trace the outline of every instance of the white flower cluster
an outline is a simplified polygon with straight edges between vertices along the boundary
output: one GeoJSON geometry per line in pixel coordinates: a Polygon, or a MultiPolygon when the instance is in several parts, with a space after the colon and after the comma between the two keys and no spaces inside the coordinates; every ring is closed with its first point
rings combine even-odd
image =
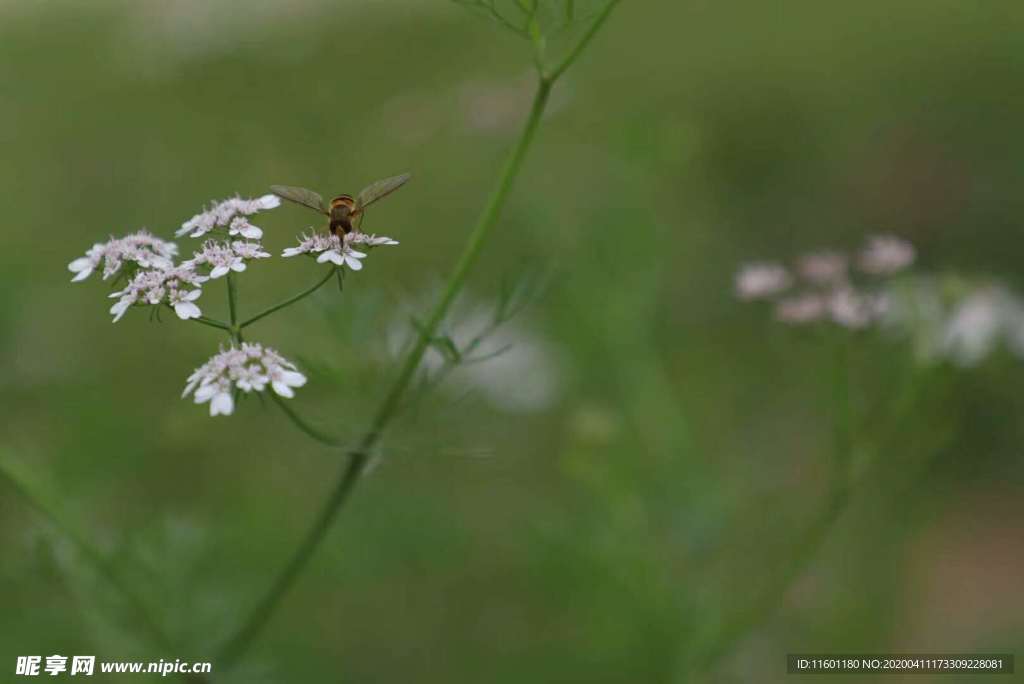
{"type": "Polygon", "coordinates": [[[303,234],[299,236],[299,246],[285,249],[282,253],[282,257],[290,257],[304,254],[313,255],[319,254],[316,260],[319,263],[331,262],[339,266],[346,266],[354,271],[361,270],[363,266],[360,260],[365,258],[368,254],[353,249],[351,245],[364,245],[369,248],[385,245],[396,245],[400,243],[390,238],[357,232],[348,233],[343,239],[337,236],[313,232],[310,236],[303,234]]]}
{"type": "Polygon", "coordinates": [[[792,278],[787,269],[779,264],[764,262],[757,262],[744,265],[737,274],[735,286],[737,296],[744,301],[769,297],[788,288],[792,283],[792,278]]]}
{"type": "MultiPolygon", "coordinates": [[[[95,245],[83,256],[72,261],[68,267],[77,282],[83,280],[96,270],[101,270],[105,279],[120,273],[126,277],[122,288],[110,295],[117,300],[109,309],[115,323],[133,306],[171,307],[182,320],[202,318],[202,312],[197,303],[203,292],[202,285],[211,279],[247,270],[248,261],[270,258],[270,254],[259,241],[263,231],[250,223],[248,216],[280,206],[279,196],[269,194],[253,199],[231,198],[217,203],[183,223],[176,236],[201,237],[216,229],[218,238],[205,240],[189,260],[175,262],[179,250],[174,243],[162,240],[144,231],[95,245]]],[[[269,387],[279,397],[294,397],[294,389],[306,384],[306,377],[290,362],[274,350],[255,343],[242,343],[223,349],[189,376],[183,396],[192,395],[196,403],[209,402],[211,416],[233,414],[237,393],[261,392],[269,387]]],[[[360,245],[368,250],[378,246],[399,244],[387,237],[355,232],[342,238],[317,233],[301,237],[299,246],[284,251],[284,257],[307,253],[321,263],[328,262],[359,271],[367,254],[354,248],[360,245]]],[[[227,324],[203,318],[215,327],[228,328],[227,324]]],[[[237,326],[229,328],[237,336],[237,326]]]]}
{"type": "Polygon", "coordinates": [[[245,271],[247,267],[246,261],[256,259],[267,258],[271,256],[259,242],[235,241],[230,243],[207,240],[199,251],[195,252],[193,258],[181,264],[194,269],[199,266],[210,267],[209,277],[215,279],[223,276],[231,271],[240,272],[245,271]]]}
{"type": "Polygon", "coordinates": [[[219,352],[190,375],[182,397],[193,393],[195,404],[210,402],[210,416],[232,414],[234,409],[234,392],[262,392],[268,384],[277,395],[289,398],[294,396],[293,388],[300,387],[306,383],[306,377],[298,371],[294,365],[274,350],[255,343],[242,343],[240,348],[232,346],[219,352]]]}
{"type": "Polygon", "coordinates": [[[132,305],[139,304],[157,305],[165,303],[174,309],[179,318],[185,320],[202,316],[199,308],[194,302],[202,295],[201,284],[209,278],[197,274],[192,268],[184,265],[163,269],[143,270],[134,275],[123,290],[111,294],[111,298],[119,298],[109,311],[114,317],[113,321],[117,322],[132,305]]]}
{"type": "Polygon", "coordinates": [[[194,238],[200,237],[217,228],[227,228],[230,236],[241,236],[248,239],[260,239],[263,233],[261,229],[251,224],[246,217],[262,211],[277,208],[280,204],[280,198],[272,193],[254,199],[230,198],[213,204],[210,208],[186,221],[176,233],[177,238],[187,234],[194,238]]]}
{"type": "Polygon", "coordinates": [[[117,274],[126,262],[134,263],[143,268],[170,268],[173,264],[173,260],[178,251],[175,244],[156,237],[144,230],[119,238],[112,238],[105,243],[98,243],[88,250],[85,256],[75,259],[68,265],[68,269],[75,274],[71,282],[83,281],[103,263],[103,280],[117,274]]]}
{"type": "MultiPolygon", "coordinates": [[[[735,289],[737,297],[742,300],[768,299],[775,302],[775,317],[782,322],[796,324],[827,320],[851,329],[864,328],[880,320],[887,310],[888,300],[886,295],[871,288],[857,285],[850,271],[850,257],[840,252],[828,250],[804,254],[795,261],[795,277],[784,265],[767,262],[752,263],[742,267],[736,275],[735,289]],[[804,290],[790,295],[784,295],[796,283],[803,285],[804,290]]],[[[910,266],[915,258],[914,246],[895,236],[876,236],[871,238],[855,260],[860,272],[870,276],[890,276],[910,266]]]]}
{"type": "Polygon", "coordinates": [[[905,269],[914,263],[916,256],[916,250],[909,242],[893,236],[884,235],[872,237],[859,256],[859,266],[866,273],[874,275],[890,275],[905,269]]]}
{"type": "Polygon", "coordinates": [[[885,320],[890,329],[909,338],[919,358],[926,362],[948,360],[962,367],[975,366],[1002,347],[1024,360],[1024,297],[1003,284],[986,279],[974,282],[959,276],[917,276],[893,289],[892,304],[885,320]]]}

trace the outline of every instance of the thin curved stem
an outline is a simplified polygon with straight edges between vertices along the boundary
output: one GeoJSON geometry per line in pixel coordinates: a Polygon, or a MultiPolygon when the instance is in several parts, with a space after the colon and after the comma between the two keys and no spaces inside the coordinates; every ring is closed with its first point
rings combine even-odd
{"type": "Polygon", "coordinates": [[[333,437],[323,432],[309,424],[306,420],[299,416],[291,406],[274,392],[267,392],[271,398],[280,408],[285,415],[293,422],[298,429],[316,441],[328,446],[340,446],[343,442],[339,438],[333,437]]]}
{"type": "Polygon", "coordinates": [[[824,507],[812,524],[807,528],[793,549],[787,561],[750,605],[746,606],[741,617],[728,624],[719,632],[709,648],[696,662],[694,670],[699,673],[708,671],[724,656],[730,652],[737,642],[775,611],[783,599],[788,588],[799,578],[816,555],[850,502],[850,490],[846,487],[835,487],[824,507]]]}
{"type": "Polygon", "coordinates": [[[845,339],[839,342],[834,363],[833,404],[833,417],[834,459],[832,473],[834,490],[845,488],[849,482],[853,448],[853,419],[850,392],[850,340],[845,339]]]}
{"type": "Polygon", "coordinates": [[[402,397],[419,365],[437,330],[464,284],[465,280],[502,208],[520,168],[527,149],[532,141],[550,93],[551,83],[540,80],[528,120],[518,142],[507,160],[498,184],[492,193],[478,222],[471,234],[440,299],[423,325],[416,343],[407,356],[394,383],[382,402],[371,424],[368,434],[376,434],[383,430],[395,414],[402,397]]]}
{"type": "Polygon", "coordinates": [[[835,524],[848,506],[851,496],[850,463],[853,449],[852,432],[853,421],[850,396],[850,371],[849,340],[844,339],[839,342],[833,363],[832,402],[832,427],[834,444],[829,492],[823,508],[801,536],[783,563],[769,579],[767,584],[739,616],[719,630],[711,644],[696,662],[696,671],[701,672],[707,671],[732,649],[739,640],[774,612],[783,599],[788,588],[800,576],[815,557],[835,524]]]}
{"type": "Polygon", "coordinates": [[[620,0],[609,0],[588,28],[583,36],[566,56],[547,76],[546,80],[553,83],[575,62],[606,21],[620,0]]]}
{"type": "Polygon", "coordinates": [[[368,459],[367,455],[376,444],[383,429],[392,420],[434,334],[461,288],[470,269],[477,257],[487,235],[495,223],[521,165],[527,149],[534,136],[550,91],[550,82],[540,81],[529,118],[518,141],[507,159],[502,174],[464,248],[444,292],[422,328],[415,344],[406,357],[394,382],[383,400],[358,448],[347,453],[347,464],[337,486],[293,557],[241,628],[224,646],[217,659],[221,667],[228,667],[237,661],[260,632],[287,591],[320,543],[350,492],[362,474],[368,459]]]}
{"type": "Polygon", "coordinates": [[[335,273],[338,267],[332,267],[321,280],[314,285],[292,297],[269,308],[250,318],[238,325],[238,329],[242,329],[277,311],[297,302],[316,291],[325,284],[335,273]]]}
{"type": "Polygon", "coordinates": [[[704,652],[694,660],[692,668],[695,673],[707,672],[732,650],[741,639],[773,613],[784,598],[788,589],[806,570],[816,556],[841,516],[848,508],[858,483],[852,478],[851,465],[853,450],[853,416],[850,394],[850,355],[849,340],[841,340],[834,362],[832,427],[834,445],[830,488],[823,507],[792,548],[788,556],[760,592],[744,609],[740,615],[719,629],[704,652]]]}
{"type": "Polygon", "coordinates": [[[408,353],[396,377],[377,410],[368,428],[356,448],[346,453],[347,462],[338,483],[301,544],[285,568],[239,630],[220,651],[218,660],[223,668],[229,666],[241,657],[269,620],[277,606],[319,545],[369,463],[369,454],[376,445],[383,431],[398,414],[403,398],[437,330],[463,286],[470,270],[477,260],[488,235],[496,224],[522,166],[526,153],[534,139],[555,81],[579,55],[605,21],[618,0],[611,0],[565,61],[549,76],[539,78],[532,105],[520,135],[505,161],[500,176],[463,248],[441,296],[421,328],[417,340],[408,353]]]}
{"type": "Polygon", "coordinates": [[[218,665],[222,668],[228,668],[241,657],[269,619],[277,605],[306,565],[332,524],[335,518],[349,497],[364,468],[368,457],[362,452],[352,452],[340,478],[296,552],[262,600],[256,606],[243,626],[221,649],[217,658],[218,665]]]}
{"type": "Polygon", "coordinates": [[[230,325],[217,320],[202,316],[196,318],[190,319],[198,323],[230,332],[231,330],[230,325]]]}
{"type": "MultiPolygon", "coordinates": [[[[231,327],[230,325],[219,320],[204,316],[200,316],[198,317],[189,319],[189,320],[212,327],[229,332],[231,332],[231,327]]],[[[174,310],[171,305],[165,303],[164,306],[170,310],[174,310]]]]}

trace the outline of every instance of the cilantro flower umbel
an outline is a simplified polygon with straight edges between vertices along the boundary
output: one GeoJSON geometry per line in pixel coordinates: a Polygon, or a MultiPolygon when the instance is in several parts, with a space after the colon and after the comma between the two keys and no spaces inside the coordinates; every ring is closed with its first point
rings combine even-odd
{"type": "Polygon", "coordinates": [[[182,398],[192,394],[196,404],[210,402],[210,416],[231,415],[234,409],[234,394],[236,390],[247,393],[264,391],[268,385],[278,396],[289,398],[294,396],[294,388],[304,386],[307,378],[290,362],[274,350],[257,343],[242,343],[240,347],[230,346],[212,357],[189,376],[182,398]]]}
{"type": "MultiPolygon", "coordinates": [[[[294,397],[294,389],[304,385],[307,379],[293,364],[272,349],[242,341],[242,329],[310,295],[334,276],[342,275],[336,266],[360,271],[367,252],[378,247],[399,244],[392,238],[354,231],[339,236],[315,232],[300,237],[298,246],[284,250],[284,257],[305,254],[320,262],[334,265],[317,285],[247,318],[241,317],[237,286],[231,274],[246,271],[250,261],[272,257],[260,242],[262,230],[249,222],[252,215],[281,205],[279,196],[270,194],[252,199],[230,198],[216,203],[183,223],[176,236],[200,237],[211,233],[187,260],[177,261],[178,246],[144,231],[98,243],[68,265],[76,281],[85,280],[93,271],[100,270],[104,278],[117,277],[109,311],[116,323],[133,307],[149,307],[151,315],[158,316],[162,308],[171,308],[179,319],[194,321],[227,334],[232,341],[189,376],[183,396],[192,396],[196,403],[209,403],[211,415],[231,415],[238,395],[271,389],[276,397],[294,397]],[[228,322],[204,314],[198,303],[209,280],[226,277],[227,285],[221,290],[228,296],[228,322]]],[[[403,177],[396,177],[383,186],[375,185],[367,189],[370,202],[375,191],[379,197],[403,177]]]]}
{"type": "Polygon", "coordinates": [[[131,278],[125,288],[109,296],[119,300],[111,307],[110,312],[114,317],[113,322],[120,320],[129,308],[135,305],[156,305],[165,304],[173,308],[178,317],[184,320],[201,317],[201,310],[194,302],[202,295],[201,284],[209,278],[198,274],[189,266],[183,264],[177,267],[141,271],[131,278]]]}
{"type": "Polygon", "coordinates": [[[161,239],[144,230],[119,238],[112,238],[105,243],[96,243],[87,251],[85,256],[76,259],[69,263],[68,269],[75,274],[71,282],[82,281],[103,264],[103,280],[116,275],[125,263],[133,263],[142,268],[170,268],[173,264],[173,259],[179,250],[175,244],[161,239]]]}
{"type": "Polygon", "coordinates": [[[217,228],[227,228],[230,236],[240,236],[250,239],[260,239],[263,233],[261,229],[251,224],[247,217],[259,212],[275,208],[280,205],[280,198],[271,193],[254,199],[230,198],[213,204],[210,208],[186,221],[176,233],[176,237],[187,235],[194,238],[200,237],[217,228]]]}
{"type": "Polygon", "coordinates": [[[193,258],[183,263],[189,267],[206,266],[210,268],[209,278],[215,279],[225,275],[230,271],[241,272],[246,270],[246,261],[256,259],[267,258],[271,256],[259,242],[234,241],[230,243],[207,240],[199,251],[195,252],[193,258]]]}
{"type": "Polygon", "coordinates": [[[742,300],[766,299],[774,303],[776,320],[789,324],[807,324],[827,321],[850,330],[861,330],[883,322],[890,309],[890,290],[884,287],[885,276],[891,276],[911,266],[915,258],[915,249],[911,243],[891,235],[871,236],[855,262],[858,269],[850,269],[852,259],[844,252],[833,250],[817,250],[796,258],[795,278],[780,264],[763,262],[744,265],[736,275],[736,294],[742,300]],[[796,293],[784,294],[795,284],[796,293]],[[860,275],[878,276],[867,280],[860,275]]]}
{"type": "Polygon", "coordinates": [[[351,232],[342,239],[338,236],[313,232],[310,236],[303,234],[299,236],[299,246],[285,249],[282,253],[282,257],[291,257],[303,254],[318,255],[316,259],[318,263],[330,262],[340,266],[346,266],[354,271],[362,270],[363,265],[360,260],[366,258],[367,254],[353,249],[352,245],[361,245],[371,248],[384,245],[398,245],[398,242],[388,237],[371,235],[359,232],[351,232]]]}

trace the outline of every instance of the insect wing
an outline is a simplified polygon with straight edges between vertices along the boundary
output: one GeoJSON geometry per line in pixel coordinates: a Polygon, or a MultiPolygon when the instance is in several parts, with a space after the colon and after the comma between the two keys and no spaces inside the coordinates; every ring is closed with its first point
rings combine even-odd
{"type": "Polygon", "coordinates": [[[301,187],[277,185],[272,185],[270,188],[272,192],[282,198],[307,207],[322,214],[328,214],[322,198],[318,193],[301,187]]]}
{"type": "Polygon", "coordinates": [[[355,206],[356,211],[360,210],[397,189],[407,182],[412,177],[408,172],[400,175],[376,181],[365,188],[358,194],[355,206]]]}

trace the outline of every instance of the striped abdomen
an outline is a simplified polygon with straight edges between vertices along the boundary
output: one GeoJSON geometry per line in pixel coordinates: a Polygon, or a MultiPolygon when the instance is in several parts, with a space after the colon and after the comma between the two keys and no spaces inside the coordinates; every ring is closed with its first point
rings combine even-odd
{"type": "Polygon", "coordinates": [[[351,220],[353,216],[354,204],[354,199],[347,195],[341,195],[331,200],[330,219],[330,229],[331,233],[337,235],[340,228],[343,234],[347,234],[353,230],[351,220]]]}

